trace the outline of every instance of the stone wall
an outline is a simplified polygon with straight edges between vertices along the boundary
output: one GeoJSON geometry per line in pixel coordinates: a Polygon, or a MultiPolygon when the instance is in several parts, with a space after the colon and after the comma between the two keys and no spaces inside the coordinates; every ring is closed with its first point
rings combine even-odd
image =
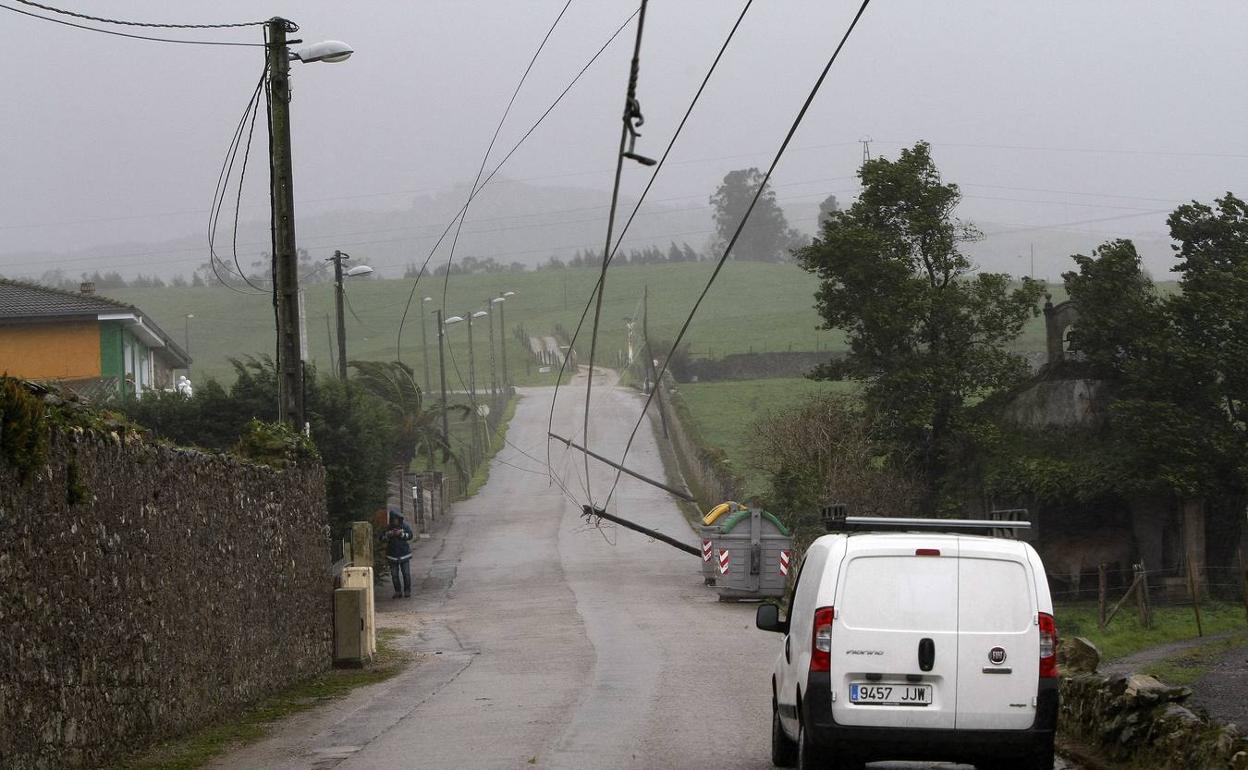
{"type": "Polygon", "coordinates": [[[7,769],[93,767],[158,740],[202,726],[275,689],[325,670],[331,662],[331,581],[323,471],[318,463],[278,470],[232,458],[146,443],[132,433],[68,430],[51,436],[47,462],[25,482],[0,458],[0,767],[7,769]]]}
{"type": "Polygon", "coordinates": [[[1192,693],[1188,688],[1169,686],[1147,675],[1105,675],[1096,673],[1097,653],[1088,641],[1077,638],[1064,644],[1063,665],[1073,672],[1062,679],[1059,730],[1064,736],[1105,755],[1111,760],[1154,770],[1248,770],[1248,743],[1236,726],[1220,724],[1183,705],[1192,693]]]}

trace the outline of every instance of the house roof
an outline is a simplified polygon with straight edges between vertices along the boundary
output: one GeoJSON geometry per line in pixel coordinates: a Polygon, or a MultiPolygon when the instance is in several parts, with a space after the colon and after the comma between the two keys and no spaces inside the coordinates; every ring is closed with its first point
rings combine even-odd
{"type": "Polygon", "coordinates": [[[65,321],[77,319],[132,321],[132,325],[138,326],[158,343],[150,346],[174,359],[175,367],[184,367],[191,362],[187,353],[148,316],[135,306],[95,294],[84,294],[8,279],[0,278],[0,323],[32,323],[65,321]]]}

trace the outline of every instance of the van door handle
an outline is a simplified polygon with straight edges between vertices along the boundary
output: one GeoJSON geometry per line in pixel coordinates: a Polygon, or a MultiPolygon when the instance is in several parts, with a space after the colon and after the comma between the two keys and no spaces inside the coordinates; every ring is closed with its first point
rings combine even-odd
{"type": "Polygon", "coordinates": [[[785,657],[786,663],[791,663],[790,644],[790,636],[786,634],[784,646],[785,657]]]}
{"type": "Polygon", "coordinates": [[[930,638],[924,638],[920,640],[918,648],[918,660],[920,669],[925,672],[931,671],[934,665],[935,655],[935,648],[934,641],[930,638]]]}

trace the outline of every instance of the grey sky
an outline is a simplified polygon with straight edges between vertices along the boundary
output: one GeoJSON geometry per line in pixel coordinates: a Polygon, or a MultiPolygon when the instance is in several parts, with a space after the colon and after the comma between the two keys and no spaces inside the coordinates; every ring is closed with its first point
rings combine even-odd
{"type": "MultiPolygon", "coordinates": [[[[830,192],[852,199],[863,136],[873,137],[872,154],[890,155],[919,139],[930,140],[945,177],[964,186],[963,217],[974,220],[1011,255],[1035,235],[1040,274],[1068,267],[1045,249],[1047,231],[1026,229],[1063,223],[1092,242],[1117,235],[1164,236],[1164,211],[1191,197],[1208,200],[1228,190],[1248,195],[1248,107],[1242,73],[1248,68],[1248,4],[1241,2],[936,2],[876,0],[862,21],[774,180],[783,203],[811,205],[830,192]]],[[[122,259],[126,246],[201,234],[225,147],[263,64],[261,49],[165,45],[111,37],[34,20],[0,9],[8,49],[0,94],[0,273],[33,275],[56,266],[73,276],[85,269],[161,270],[156,260],[122,259]]],[[[369,2],[177,3],[63,0],[64,7],[117,18],[181,22],[244,21],[282,14],[300,23],[303,40],[343,39],[358,52],[344,65],[295,65],[293,114],[297,213],[301,219],[341,210],[402,210],[419,194],[469,182],[514,83],[564,0],[369,2]]],[[[858,4],[825,0],[758,0],[651,197],[673,206],[700,206],[728,169],[765,163],[858,4]]],[[[630,28],[505,168],[509,179],[606,191],[609,184],[631,44],[630,28]]],[[[651,0],[638,93],[647,119],[638,150],[658,154],[742,4],[728,0],[651,0]]],[[[507,149],[634,6],[620,0],[574,0],[519,98],[498,145],[507,149]]],[[[265,140],[259,128],[244,196],[244,220],[266,221],[265,140]]],[[[205,37],[259,42],[260,30],[251,27],[205,37]]],[[[630,166],[624,190],[639,193],[647,172],[630,166]]],[[[357,233],[338,238],[341,249],[366,238],[357,233]]]]}

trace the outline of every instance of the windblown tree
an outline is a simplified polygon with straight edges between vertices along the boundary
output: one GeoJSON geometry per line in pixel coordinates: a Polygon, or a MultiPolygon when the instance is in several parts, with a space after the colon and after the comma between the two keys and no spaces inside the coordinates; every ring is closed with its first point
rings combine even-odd
{"type": "Polygon", "coordinates": [[[1113,383],[1114,396],[1104,437],[1114,490],[1123,494],[1169,494],[1186,506],[1203,507],[1207,501],[1222,501],[1222,507],[1242,511],[1242,504],[1225,502],[1242,499],[1248,488],[1248,419],[1244,401],[1248,388],[1248,213],[1244,202],[1229,193],[1212,207],[1196,202],[1179,207],[1168,219],[1180,261],[1174,270],[1181,274],[1179,294],[1162,298],[1144,272],[1132,243],[1120,240],[1103,245],[1091,257],[1075,255],[1078,271],[1063,275],[1071,297],[1080,304],[1080,319],[1073,339],[1095,373],[1113,383]]]}
{"type": "MultiPolygon", "coordinates": [[[[790,250],[801,244],[802,234],[789,227],[783,212],[776,201],[774,191],[769,187],[764,189],[733,249],[733,258],[769,262],[787,261],[790,250]]],[[[763,174],[756,167],[729,172],[710,199],[714,212],[716,249],[720,250],[727,244],[738,227],[763,179],[763,174]]]]}
{"type": "Polygon", "coordinates": [[[959,435],[975,420],[968,407],[973,402],[1017,383],[1028,373],[1024,359],[1007,348],[1034,314],[1044,286],[1027,278],[1015,287],[1007,274],[976,273],[960,246],[979,237],[976,228],[953,217],[961,196],[957,185],[942,181],[926,143],[920,142],[893,161],[883,158],[867,161],[859,171],[863,192],[850,207],[826,214],[821,232],[810,245],[794,253],[801,265],[821,279],[815,302],[826,329],[843,329],[851,351],[842,365],[820,367],[815,376],[831,380],[846,376],[864,382],[864,397],[902,456],[912,456],[927,489],[926,509],[939,508],[937,492],[956,455],[959,435]]]}
{"type": "MultiPolygon", "coordinates": [[[[350,361],[349,365],[357,371],[354,383],[386,404],[395,423],[397,433],[393,449],[393,458],[404,473],[417,456],[426,455],[431,466],[437,451],[442,451],[444,462],[450,461],[462,476],[463,470],[460,460],[451,447],[449,436],[444,434],[441,427],[441,410],[436,406],[426,407],[421,389],[411,367],[401,362],[350,361]]],[[[465,405],[450,405],[449,409],[464,417],[471,415],[471,408],[465,405]]]]}

